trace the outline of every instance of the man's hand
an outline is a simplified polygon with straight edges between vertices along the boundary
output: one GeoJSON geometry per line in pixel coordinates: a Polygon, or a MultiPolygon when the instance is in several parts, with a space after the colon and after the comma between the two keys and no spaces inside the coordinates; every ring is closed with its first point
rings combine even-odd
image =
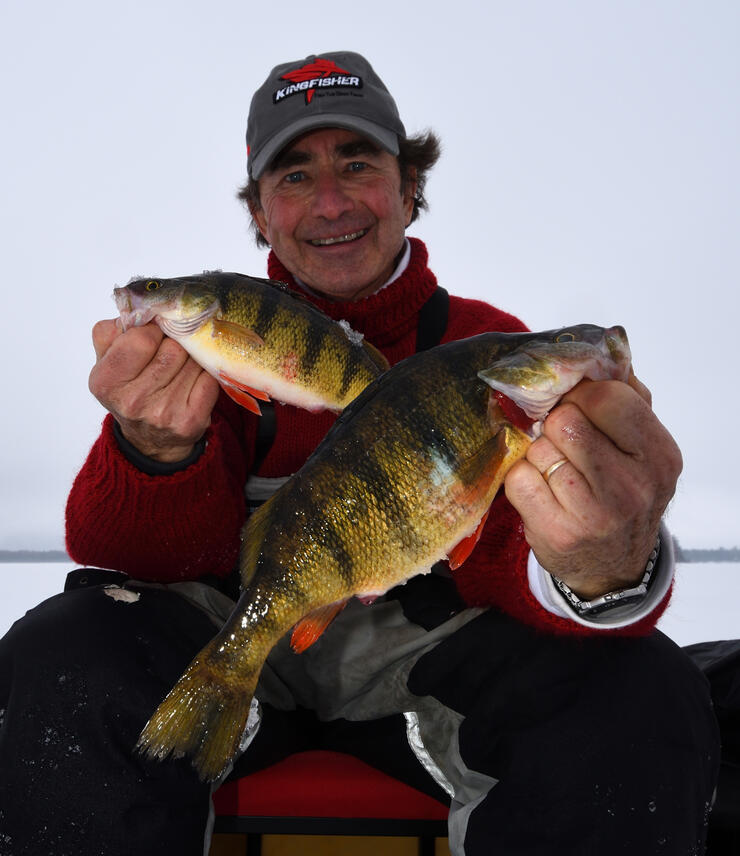
{"type": "Polygon", "coordinates": [[[93,343],[97,359],[89,378],[89,390],[115,418],[124,436],[143,454],[163,462],[177,462],[187,457],[210,423],[211,413],[218,397],[218,383],[195,363],[178,343],[166,337],[154,323],[122,332],[119,321],[105,320],[97,323],[93,329],[93,343]]]}
{"type": "Polygon", "coordinates": [[[674,491],[682,466],[681,451],[650,408],[650,392],[633,376],[628,384],[615,381],[594,382],[584,381],[577,385],[546,418],[542,436],[531,444],[525,459],[515,464],[505,480],[506,495],[523,518],[526,538],[542,567],[565,582],[579,596],[589,600],[612,590],[628,587],[639,581],[656,540],[660,519],[674,491]],[[563,459],[567,462],[552,470],[548,480],[544,475],[552,465],[563,459]]]}

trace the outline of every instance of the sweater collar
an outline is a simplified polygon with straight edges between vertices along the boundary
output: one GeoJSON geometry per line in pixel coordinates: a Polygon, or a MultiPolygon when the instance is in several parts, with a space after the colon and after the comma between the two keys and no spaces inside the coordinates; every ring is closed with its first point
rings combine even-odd
{"type": "Polygon", "coordinates": [[[391,343],[417,324],[418,312],[437,287],[436,277],[427,266],[428,254],[424,242],[415,238],[409,238],[411,252],[408,264],[402,273],[377,292],[354,302],[335,302],[314,294],[307,294],[299,288],[292,276],[271,250],[268,259],[268,277],[284,282],[291,288],[299,291],[327,315],[335,320],[346,320],[352,328],[360,332],[376,345],[381,346],[391,343]]]}

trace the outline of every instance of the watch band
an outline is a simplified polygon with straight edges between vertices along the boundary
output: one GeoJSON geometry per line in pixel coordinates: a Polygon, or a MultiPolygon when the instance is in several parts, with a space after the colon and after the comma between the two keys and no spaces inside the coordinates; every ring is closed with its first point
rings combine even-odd
{"type": "Polygon", "coordinates": [[[660,551],[660,537],[658,537],[654,548],[649,556],[643,576],[637,585],[629,588],[612,591],[591,600],[583,600],[564,582],[555,576],[551,576],[556,589],[572,610],[582,617],[591,617],[599,615],[618,606],[626,606],[641,602],[648,594],[660,551]]]}

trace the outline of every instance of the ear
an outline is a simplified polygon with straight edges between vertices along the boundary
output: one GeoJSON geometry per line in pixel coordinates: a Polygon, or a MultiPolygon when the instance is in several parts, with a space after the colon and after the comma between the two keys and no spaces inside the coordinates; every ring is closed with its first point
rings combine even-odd
{"type": "Polygon", "coordinates": [[[407,227],[410,225],[414,208],[414,202],[417,189],[417,171],[415,167],[409,167],[405,179],[402,179],[402,187],[403,203],[405,215],[405,224],[407,227]]]}
{"type": "Polygon", "coordinates": [[[270,243],[267,231],[267,223],[264,211],[261,207],[257,208],[250,205],[250,212],[253,220],[262,236],[268,244],[270,243]]]}

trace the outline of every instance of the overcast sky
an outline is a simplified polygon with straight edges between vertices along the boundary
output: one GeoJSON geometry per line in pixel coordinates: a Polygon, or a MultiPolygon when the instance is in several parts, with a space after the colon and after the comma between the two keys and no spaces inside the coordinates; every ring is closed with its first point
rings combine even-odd
{"type": "Polygon", "coordinates": [[[737,362],[740,256],[740,4],[735,0],[517,0],[444,4],[378,1],[362,4],[259,3],[230,0],[114,3],[80,0],[61,3],[6,0],[0,8],[2,293],[2,379],[0,548],[62,547],[64,502],[71,483],[97,433],[104,413],[86,388],[93,355],[89,331],[96,320],[115,315],[111,289],[135,274],[173,276],[219,268],[263,276],[266,256],[252,244],[235,190],[245,177],[245,122],[251,94],[274,64],[329,50],[364,52],[394,94],[409,133],[434,127],[445,149],[427,187],[432,210],[410,229],[429,245],[432,267],[449,292],[488,299],[539,329],[583,322],[625,325],[631,340],[636,371],[654,392],[654,407],[683,449],[685,467],[668,521],[683,547],[740,546],[740,464],[735,437],[740,415],[737,362]]]}

